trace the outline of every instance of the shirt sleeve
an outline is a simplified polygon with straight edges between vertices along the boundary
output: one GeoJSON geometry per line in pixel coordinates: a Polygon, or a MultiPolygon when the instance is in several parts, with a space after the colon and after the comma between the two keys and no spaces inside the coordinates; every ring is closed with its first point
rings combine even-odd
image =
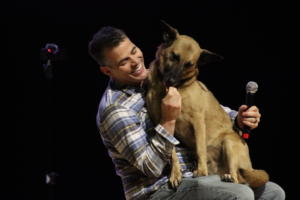
{"type": "Polygon", "coordinates": [[[234,110],[231,109],[231,108],[221,105],[221,106],[224,110],[229,116],[231,118],[232,122],[234,122],[237,116],[238,112],[234,110]]]}
{"type": "Polygon", "coordinates": [[[102,136],[106,141],[107,139],[119,153],[120,155],[146,175],[149,176],[160,177],[165,166],[170,161],[173,147],[179,143],[173,136],[169,135],[167,131],[160,125],[155,126],[156,134],[146,133],[144,129],[142,128],[141,123],[135,112],[120,105],[113,105],[108,106],[101,115],[101,120],[99,129],[102,136]]]}
{"type": "Polygon", "coordinates": [[[229,108],[230,107],[226,107],[221,105],[221,106],[224,110],[229,116],[230,117],[232,122],[233,122],[233,128],[241,137],[242,135],[242,131],[238,126],[236,120],[236,118],[238,114],[238,112],[229,108]]]}

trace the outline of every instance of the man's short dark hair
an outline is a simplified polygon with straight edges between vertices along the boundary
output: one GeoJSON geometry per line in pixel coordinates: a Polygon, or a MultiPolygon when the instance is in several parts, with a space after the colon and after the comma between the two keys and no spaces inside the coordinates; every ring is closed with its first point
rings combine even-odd
{"type": "Polygon", "coordinates": [[[112,48],[117,46],[127,37],[126,33],[122,30],[114,27],[106,26],[107,27],[103,27],[95,34],[90,42],[88,47],[89,53],[94,60],[101,66],[105,65],[106,63],[103,53],[105,49],[107,49],[112,48]]]}

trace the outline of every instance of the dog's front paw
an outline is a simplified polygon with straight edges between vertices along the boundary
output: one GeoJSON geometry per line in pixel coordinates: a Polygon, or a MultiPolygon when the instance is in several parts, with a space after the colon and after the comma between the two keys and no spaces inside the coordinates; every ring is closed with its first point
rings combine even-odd
{"type": "Polygon", "coordinates": [[[236,179],[233,175],[229,174],[224,174],[221,176],[221,180],[225,182],[239,183],[238,182],[237,177],[236,179]]]}
{"type": "Polygon", "coordinates": [[[203,169],[199,168],[193,171],[193,176],[196,177],[203,176],[207,176],[208,174],[208,170],[207,169],[203,169]]]}
{"type": "Polygon", "coordinates": [[[225,182],[234,182],[233,178],[232,178],[231,174],[225,174],[221,175],[221,180],[225,182]]]}
{"type": "Polygon", "coordinates": [[[182,179],[182,174],[180,170],[180,169],[178,170],[172,170],[171,177],[170,175],[169,181],[172,187],[173,188],[179,187],[178,186],[180,183],[182,179]]]}

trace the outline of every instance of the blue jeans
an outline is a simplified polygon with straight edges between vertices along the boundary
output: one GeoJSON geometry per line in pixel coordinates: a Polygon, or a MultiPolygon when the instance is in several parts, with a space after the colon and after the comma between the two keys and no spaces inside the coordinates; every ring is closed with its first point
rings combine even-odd
{"type": "Polygon", "coordinates": [[[214,199],[221,200],[255,200],[253,199],[262,200],[285,200],[285,193],[282,188],[278,185],[272,182],[267,183],[263,186],[254,190],[247,186],[248,185],[230,183],[221,181],[219,175],[211,175],[213,176],[208,176],[193,178],[184,178],[180,184],[177,189],[173,189],[167,184],[164,185],[149,198],[149,200],[200,200],[210,200],[214,199]]]}

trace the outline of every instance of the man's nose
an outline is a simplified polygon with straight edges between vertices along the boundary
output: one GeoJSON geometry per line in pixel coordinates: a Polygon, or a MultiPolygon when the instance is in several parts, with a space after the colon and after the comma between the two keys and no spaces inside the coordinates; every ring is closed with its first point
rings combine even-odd
{"type": "Polygon", "coordinates": [[[134,55],[130,57],[131,63],[132,65],[136,65],[139,64],[139,57],[138,56],[134,56],[134,55]]]}

